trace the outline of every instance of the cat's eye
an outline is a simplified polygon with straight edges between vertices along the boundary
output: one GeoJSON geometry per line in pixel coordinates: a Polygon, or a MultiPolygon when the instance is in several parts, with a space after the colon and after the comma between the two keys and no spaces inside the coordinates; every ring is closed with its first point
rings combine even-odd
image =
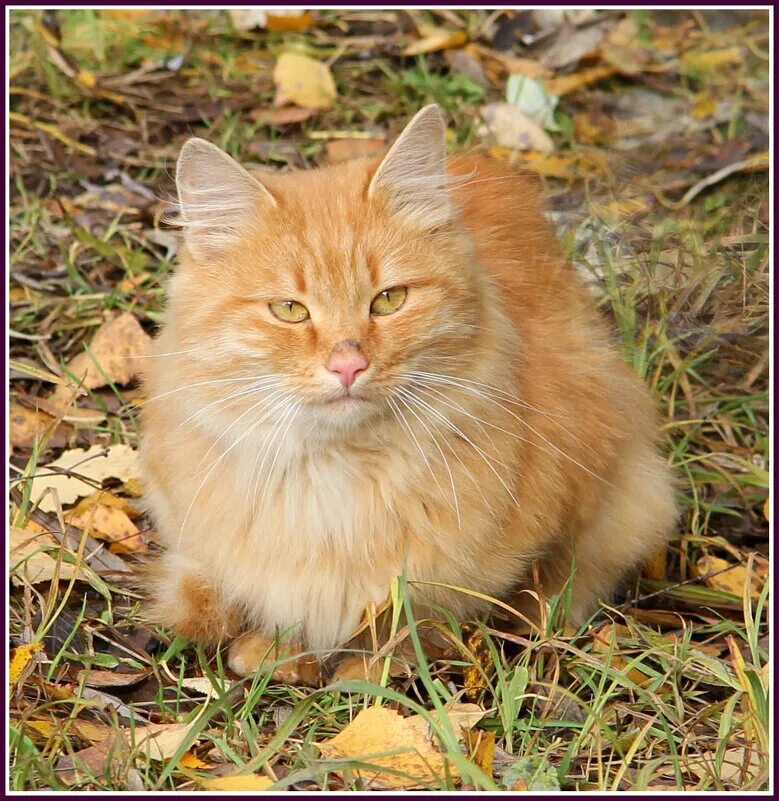
{"type": "Polygon", "coordinates": [[[402,287],[393,287],[382,291],[372,300],[370,309],[371,313],[377,315],[389,315],[399,310],[406,300],[407,294],[407,288],[402,287]]]}
{"type": "Polygon", "coordinates": [[[269,303],[270,310],[279,320],[290,323],[299,323],[304,321],[310,317],[308,309],[302,304],[296,301],[288,300],[269,303]]]}

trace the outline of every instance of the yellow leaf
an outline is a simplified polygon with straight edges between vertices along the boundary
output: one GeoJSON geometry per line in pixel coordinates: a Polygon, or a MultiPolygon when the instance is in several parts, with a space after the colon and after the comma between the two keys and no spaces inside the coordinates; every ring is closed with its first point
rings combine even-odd
{"type": "Polygon", "coordinates": [[[41,650],[43,646],[42,642],[33,642],[33,643],[22,645],[15,649],[10,662],[8,675],[9,677],[9,689],[12,691],[22,676],[30,661],[35,653],[41,650]]]}
{"type": "MultiPolygon", "coordinates": [[[[31,502],[37,502],[48,488],[56,488],[61,505],[70,504],[82,497],[90,495],[95,491],[95,485],[107,478],[117,478],[125,482],[139,478],[140,469],[137,452],[127,445],[118,444],[105,448],[99,445],[94,445],[87,450],[75,449],[64,452],[57,460],[39,469],[39,475],[32,480],[31,502]],[[70,471],[93,481],[88,483],[80,478],[59,472],[63,470],[70,471]]],[[[50,491],[41,501],[39,506],[44,511],[54,511],[56,507],[50,491]]]]}
{"type": "Polygon", "coordinates": [[[193,769],[209,769],[215,767],[215,765],[210,764],[202,760],[193,753],[194,752],[189,751],[182,756],[178,763],[179,767],[193,769]]]}
{"type": "MultiPolygon", "coordinates": [[[[317,744],[325,758],[352,759],[371,764],[377,770],[356,769],[357,774],[375,788],[407,789],[434,784],[445,775],[444,757],[435,747],[428,735],[429,727],[425,719],[417,715],[405,718],[397,712],[381,707],[371,707],[362,711],[334,738],[317,744]],[[406,775],[382,772],[382,768],[389,768],[406,775]],[[379,756],[374,755],[401,750],[401,753],[379,756]]],[[[449,765],[449,771],[451,776],[457,776],[454,766],[449,765]]]]}
{"type": "Polygon", "coordinates": [[[468,637],[466,641],[467,648],[474,654],[475,664],[467,666],[464,670],[464,686],[466,698],[476,699],[487,686],[485,674],[489,675],[492,668],[492,662],[489,650],[484,642],[481,632],[477,628],[468,637]]]}
{"type": "Polygon", "coordinates": [[[681,65],[683,70],[699,72],[713,72],[727,66],[741,63],[743,57],[741,49],[737,46],[705,52],[689,52],[684,54],[681,58],[681,65]]]}
{"type": "MultiPolygon", "coordinates": [[[[617,639],[633,639],[630,629],[626,626],[608,623],[593,633],[593,653],[604,654],[611,654],[610,666],[616,670],[624,673],[630,661],[619,654],[621,648],[617,639]]],[[[627,671],[626,676],[637,685],[642,686],[650,683],[654,679],[641,671],[639,667],[634,667],[627,671]]]]}
{"type": "MultiPolygon", "coordinates": [[[[733,564],[724,559],[704,554],[696,563],[696,569],[699,575],[704,576],[711,573],[717,573],[705,579],[705,583],[710,587],[736,596],[740,598],[743,594],[745,584],[748,579],[746,567],[740,564],[733,564]]],[[[751,577],[750,589],[752,597],[758,597],[762,588],[762,583],[758,576],[753,573],[751,577]]]]}
{"type": "Polygon", "coordinates": [[[97,84],[97,80],[94,74],[81,68],[76,76],[76,81],[87,88],[94,88],[97,84]]]}
{"type": "Polygon", "coordinates": [[[73,510],[65,516],[68,522],[97,538],[106,540],[114,544],[113,551],[127,553],[135,553],[145,551],[146,546],[139,530],[122,509],[106,503],[101,502],[92,504],[80,511],[73,510]]]}
{"type": "Polygon", "coordinates": [[[602,174],[607,170],[607,163],[605,157],[596,152],[587,152],[583,153],[569,152],[554,154],[543,153],[536,151],[517,151],[504,148],[495,147],[490,149],[490,153],[496,158],[514,161],[532,172],[543,176],[573,180],[580,180],[602,174]]]}
{"type": "Polygon", "coordinates": [[[272,786],[274,782],[267,777],[257,774],[248,774],[244,775],[230,775],[205,779],[200,782],[204,789],[214,791],[259,791],[266,790],[272,786]]]}
{"type": "Polygon", "coordinates": [[[545,87],[550,93],[559,97],[567,94],[611,76],[618,72],[617,68],[610,64],[605,64],[587,68],[571,74],[553,78],[545,82],[545,87]]]}
{"type": "Polygon", "coordinates": [[[703,119],[712,115],[716,109],[717,105],[716,101],[706,92],[698,94],[692,107],[693,115],[698,119],[703,119]]]}
{"type": "Polygon", "coordinates": [[[407,46],[403,51],[403,55],[410,56],[434,52],[451,49],[463,46],[467,41],[467,32],[460,30],[456,31],[452,31],[444,29],[433,29],[421,38],[407,46]]]}
{"type": "Polygon", "coordinates": [[[273,12],[267,14],[266,25],[267,30],[277,32],[301,32],[309,29],[314,23],[314,16],[308,11],[300,13],[296,10],[289,9],[286,13],[273,12]]]}
{"type": "Polygon", "coordinates": [[[767,498],[764,503],[763,508],[763,514],[765,519],[770,522],[770,498],[767,498]]]}
{"type": "Polygon", "coordinates": [[[275,104],[279,106],[289,103],[305,108],[319,110],[331,108],[336,97],[336,87],[329,67],[325,64],[303,55],[295,53],[284,53],[279,58],[275,67],[273,76],[276,87],[275,104]]]}
{"type": "Polygon", "coordinates": [[[647,578],[655,580],[664,580],[666,577],[666,570],[667,550],[665,545],[654,553],[647,562],[644,568],[643,573],[647,578]]]}

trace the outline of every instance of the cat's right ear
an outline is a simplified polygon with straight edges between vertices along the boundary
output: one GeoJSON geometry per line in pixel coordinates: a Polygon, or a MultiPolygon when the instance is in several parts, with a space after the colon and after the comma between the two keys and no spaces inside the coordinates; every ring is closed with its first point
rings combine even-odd
{"type": "Polygon", "coordinates": [[[240,240],[248,219],[254,214],[262,203],[276,206],[276,201],[267,189],[241,165],[218,147],[200,138],[191,138],[183,146],[176,166],[176,182],[179,200],[180,221],[188,248],[197,257],[213,257],[240,240]]]}

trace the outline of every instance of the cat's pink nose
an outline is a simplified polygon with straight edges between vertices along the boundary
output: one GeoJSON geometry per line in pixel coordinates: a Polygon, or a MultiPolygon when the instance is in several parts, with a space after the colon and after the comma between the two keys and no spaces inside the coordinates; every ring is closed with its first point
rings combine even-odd
{"type": "Polygon", "coordinates": [[[335,346],[326,365],[328,370],[339,375],[340,380],[344,387],[349,388],[353,385],[357,375],[368,368],[369,364],[358,343],[349,341],[335,346]]]}

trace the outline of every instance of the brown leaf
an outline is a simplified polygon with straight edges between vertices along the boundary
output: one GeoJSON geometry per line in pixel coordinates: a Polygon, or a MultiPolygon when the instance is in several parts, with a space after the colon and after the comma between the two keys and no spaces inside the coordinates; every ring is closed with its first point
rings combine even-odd
{"type": "Polygon", "coordinates": [[[596,52],[605,36],[605,28],[597,25],[577,30],[572,26],[566,25],[559,32],[554,43],[544,54],[540,60],[543,66],[555,70],[567,67],[596,52]]]}
{"type": "Polygon", "coordinates": [[[78,678],[83,679],[85,684],[90,687],[99,688],[120,688],[133,686],[144,680],[150,675],[150,671],[145,670],[122,672],[107,670],[82,669],[78,671],[78,678]]]}
{"type": "MultiPolygon", "coordinates": [[[[146,355],[152,339],[145,333],[133,315],[129,313],[123,313],[101,326],[93,337],[88,352],[80,353],[68,363],[67,368],[85,388],[92,389],[104,386],[110,382],[121,385],[129,383],[138,373],[141,363],[139,357],[146,355]]],[[[73,392],[71,388],[57,386],[51,398],[56,405],[69,406],[72,400],[73,392]]]]}
{"type": "Polygon", "coordinates": [[[385,140],[377,138],[368,139],[358,138],[351,139],[337,139],[329,142],[325,145],[329,162],[336,163],[343,162],[348,160],[376,155],[384,150],[386,146],[385,140]]]}
{"type": "Polygon", "coordinates": [[[545,86],[550,93],[559,97],[567,94],[616,74],[618,70],[611,64],[592,66],[571,74],[553,78],[545,82],[545,86]]]}
{"type": "Polygon", "coordinates": [[[55,428],[48,440],[48,446],[55,448],[62,448],[71,440],[75,433],[73,427],[41,411],[31,409],[18,403],[11,402],[9,410],[9,435],[10,443],[13,448],[32,448],[36,442],[41,440],[49,429],[55,428]]]}
{"type": "Polygon", "coordinates": [[[488,104],[481,108],[481,113],[498,147],[502,147],[525,151],[530,150],[548,153],[554,150],[554,144],[552,140],[540,125],[515,106],[508,103],[497,102],[488,104]]]}
{"type": "Polygon", "coordinates": [[[276,89],[275,105],[280,106],[291,103],[304,108],[319,110],[331,108],[336,97],[336,87],[329,67],[325,64],[309,57],[295,53],[287,52],[280,56],[274,69],[273,77],[276,89]]]}

